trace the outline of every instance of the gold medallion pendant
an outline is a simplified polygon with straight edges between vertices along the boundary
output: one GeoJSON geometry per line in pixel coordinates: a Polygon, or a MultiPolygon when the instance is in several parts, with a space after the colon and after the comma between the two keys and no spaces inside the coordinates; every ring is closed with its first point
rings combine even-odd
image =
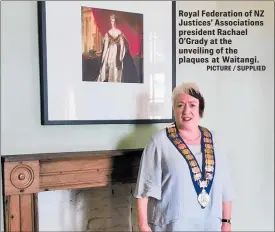
{"type": "Polygon", "coordinates": [[[198,201],[203,208],[205,208],[208,204],[210,200],[210,196],[209,195],[205,190],[204,188],[201,193],[200,193],[198,197],[198,201]]]}

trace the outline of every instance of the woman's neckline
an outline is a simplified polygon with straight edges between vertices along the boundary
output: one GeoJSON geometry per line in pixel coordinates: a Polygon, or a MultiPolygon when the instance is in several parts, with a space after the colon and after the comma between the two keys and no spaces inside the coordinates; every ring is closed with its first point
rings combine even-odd
{"type": "Polygon", "coordinates": [[[186,142],[186,144],[188,147],[197,146],[201,147],[201,144],[187,144],[186,142]]]}

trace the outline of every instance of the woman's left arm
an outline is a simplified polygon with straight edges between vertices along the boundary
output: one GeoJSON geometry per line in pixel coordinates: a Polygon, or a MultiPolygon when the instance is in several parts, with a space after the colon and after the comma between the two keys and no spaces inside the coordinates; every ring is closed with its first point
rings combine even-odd
{"type": "Polygon", "coordinates": [[[222,232],[229,231],[231,231],[231,227],[232,209],[232,203],[234,196],[234,191],[231,177],[229,169],[229,163],[227,159],[227,157],[226,146],[222,145],[220,139],[218,139],[218,143],[216,138],[214,138],[215,142],[217,142],[218,144],[217,149],[220,156],[221,154],[221,163],[220,163],[223,176],[222,179],[222,220],[223,218],[222,225],[222,229],[221,227],[222,232]]]}
{"type": "Polygon", "coordinates": [[[232,209],[233,191],[233,187],[229,170],[229,164],[226,156],[224,156],[223,167],[223,184],[222,203],[223,207],[222,212],[222,220],[223,218],[222,227],[222,232],[231,231],[231,227],[232,209]]]}
{"type": "MultiPolygon", "coordinates": [[[[223,219],[231,220],[232,206],[232,201],[224,201],[223,204],[223,211],[222,215],[223,219]]],[[[222,229],[221,227],[222,232],[231,231],[231,222],[222,222],[222,229]]]]}

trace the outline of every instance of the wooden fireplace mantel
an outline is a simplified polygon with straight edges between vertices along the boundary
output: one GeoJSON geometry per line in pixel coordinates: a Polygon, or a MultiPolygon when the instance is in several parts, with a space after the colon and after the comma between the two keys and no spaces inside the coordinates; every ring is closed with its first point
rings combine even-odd
{"type": "Polygon", "coordinates": [[[139,162],[143,149],[133,149],[135,150],[105,151],[81,152],[57,153],[24,155],[2,156],[3,177],[4,181],[3,185],[4,189],[5,209],[5,231],[23,231],[39,231],[38,218],[38,193],[44,191],[77,189],[104,186],[114,183],[121,182],[131,183],[135,182],[138,172],[139,162]]]}

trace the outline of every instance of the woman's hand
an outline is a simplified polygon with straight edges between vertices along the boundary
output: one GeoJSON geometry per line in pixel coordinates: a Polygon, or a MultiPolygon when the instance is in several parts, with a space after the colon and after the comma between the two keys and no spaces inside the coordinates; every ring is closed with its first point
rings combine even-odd
{"type": "Polygon", "coordinates": [[[221,231],[224,232],[231,232],[231,224],[226,222],[223,222],[222,224],[221,231]]]}
{"type": "Polygon", "coordinates": [[[152,232],[152,231],[148,224],[144,224],[139,226],[140,232],[152,232]]]}

